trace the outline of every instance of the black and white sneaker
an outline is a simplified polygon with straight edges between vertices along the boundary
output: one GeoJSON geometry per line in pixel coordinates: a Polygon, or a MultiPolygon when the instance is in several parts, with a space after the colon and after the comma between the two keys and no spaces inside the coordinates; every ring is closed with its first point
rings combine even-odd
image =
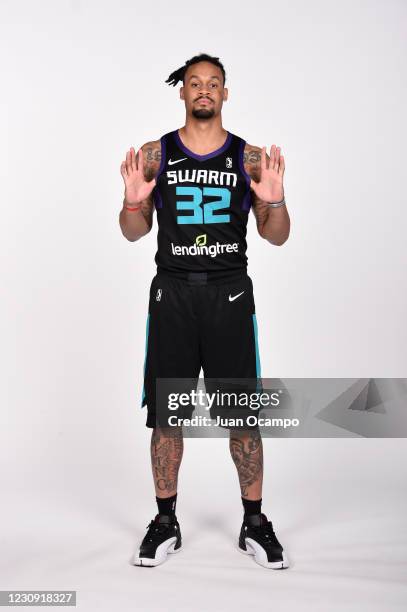
{"type": "Polygon", "coordinates": [[[133,560],[134,565],[150,567],[156,566],[166,561],[168,553],[177,553],[181,548],[181,536],[180,527],[178,522],[176,516],[163,515],[157,514],[147,527],[148,530],[141,544],[139,551],[135,553],[133,560]]]}
{"type": "Polygon", "coordinates": [[[274,532],[272,524],[263,513],[246,517],[243,522],[241,529],[239,540],[239,549],[242,553],[253,555],[256,562],[264,567],[274,569],[281,569],[289,567],[288,559],[274,532]]]}

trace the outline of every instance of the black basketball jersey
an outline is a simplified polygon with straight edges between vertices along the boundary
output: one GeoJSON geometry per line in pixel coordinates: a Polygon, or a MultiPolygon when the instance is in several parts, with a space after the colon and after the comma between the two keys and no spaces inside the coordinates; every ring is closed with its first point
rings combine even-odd
{"type": "Polygon", "coordinates": [[[158,247],[155,259],[157,270],[177,275],[188,272],[207,272],[214,275],[247,269],[246,242],[247,221],[251,205],[250,178],[244,168],[243,159],[245,140],[229,132],[225,142],[220,148],[205,155],[195,154],[182,143],[177,129],[161,136],[161,162],[153,192],[158,224],[158,247]]]}

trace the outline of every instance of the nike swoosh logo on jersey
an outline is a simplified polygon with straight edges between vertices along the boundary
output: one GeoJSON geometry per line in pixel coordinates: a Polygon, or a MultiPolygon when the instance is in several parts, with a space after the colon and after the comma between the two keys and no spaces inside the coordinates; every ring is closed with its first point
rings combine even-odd
{"type": "Polygon", "coordinates": [[[169,159],[168,161],[168,165],[172,165],[178,163],[187,159],[188,158],[180,158],[182,159],[173,160],[169,159]]]}
{"type": "Polygon", "coordinates": [[[231,302],[238,298],[238,297],[244,293],[244,291],[242,291],[242,292],[232,297],[229,293],[229,301],[231,302]]]}

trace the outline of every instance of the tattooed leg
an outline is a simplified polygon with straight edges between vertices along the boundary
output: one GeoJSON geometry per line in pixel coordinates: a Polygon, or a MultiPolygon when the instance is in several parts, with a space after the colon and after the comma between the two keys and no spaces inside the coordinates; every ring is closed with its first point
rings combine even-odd
{"type": "Polygon", "coordinates": [[[261,436],[259,431],[246,431],[230,430],[230,452],[237,469],[241,490],[242,497],[249,499],[256,500],[262,498],[263,464],[263,449],[261,436]]]}
{"type": "Polygon", "coordinates": [[[183,453],[183,436],[181,427],[170,427],[166,428],[154,428],[152,433],[151,444],[151,455],[152,469],[156,493],[156,496],[162,498],[174,496],[177,491],[177,487],[178,473],[183,453]]]}

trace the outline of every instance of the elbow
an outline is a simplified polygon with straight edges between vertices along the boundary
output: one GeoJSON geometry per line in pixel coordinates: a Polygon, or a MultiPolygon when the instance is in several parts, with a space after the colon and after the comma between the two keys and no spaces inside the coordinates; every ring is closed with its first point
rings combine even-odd
{"type": "Polygon", "coordinates": [[[151,228],[146,231],[142,233],[138,233],[136,234],[128,232],[122,228],[122,233],[126,240],[133,243],[137,241],[144,236],[149,233],[149,232],[151,228]]]}
{"type": "Polygon", "coordinates": [[[274,240],[270,240],[271,243],[276,246],[282,246],[288,240],[288,236],[282,239],[274,240]]]}
{"type": "Polygon", "coordinates": [[[259,228],[259,233],[261,237],[269,242],[275,246],[281,246],[288,240],[290,233],[290,223],[285,229],[281,228],[281,230],[276,232],[264,231],[264,228],[259,228]]]}
{"type": "Polygon", "coordinates": [[[149,233],[152,227],[150,224],[146,224],[144,228],[137,228],[138,230],[137,232],[135,227],[132,228],[126,223],[122,220],[122,215],[120,212],[119,220],[119,224],[121,231],[122,235],[130,242],[135,242],[145,235],[149,233]]]}
{"type": "Polygon", "coordinates": [[[138,236],[127,231],[125,227],[120,223],[120,227],[122,235],[126,238],[127,241],[131,242],[135,242],[138,238],[138,236]]]}
{"type": "Polygon", "coordinates": [[[285,236],[279,237],[272,237],[266,233],[260,232],[259,231],[260,236],[264,239],[271,244],[275,246],[281,246],[288,240],[289,234],[285,236]]]}

